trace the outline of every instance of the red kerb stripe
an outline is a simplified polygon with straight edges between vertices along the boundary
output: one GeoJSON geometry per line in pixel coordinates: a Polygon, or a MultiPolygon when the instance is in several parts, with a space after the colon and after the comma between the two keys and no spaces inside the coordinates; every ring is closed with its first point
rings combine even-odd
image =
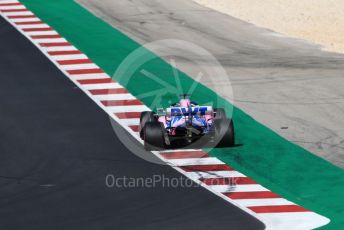
{"type": "Polygon", "coordinates": [[[89,74],[104,73],[103,70],[102,70],[98,68],[93,68],[95,69],[84,69],[68,70],[67,72],[72,75],[83,74],[89,74]]]}
{"type": "Polygon", "coordinates": [[[136,105],[140,105],[144,104],[139,100],[135,99],[131,100],[105,100],[100,102],[105,106],[125,106],[136,105]]]}
{"type": "Polygon", "coordinates": [[[92,95],[99,95],[116,94],[124,94],[129,92],[124,88],[117,88],[115,89],[101,89],[89,90],[92,95]]]}
{"type": "Polygon", "coordinates": [[[83,54],[78,50],[72,50],[68,51],[51,51],[47,53],[52,56],[61,55],[70,55],[79,54],[83,54]]]}
{"type": "Polygon", "coordinates": [[[81,64],[88,64],[93,62],[89,59],[75,59],[73,60],[62,60],[57,62],[61,65],[66,65],[81,64]]]}
{"type": "Polygon", "coordinates": [[[201,179],[201,181],[208,185],[240,185],[253,184],[257,184],[255,181],[250,178],[246,177],[228,177],[226,178],[211,178],[201,179]]]}
{"type": "Polygon", "coordinates": [[[9,19],[13,19],[28,18],[38,18],[34,15],[11,15],[13,16],[8,16],[9,19]]]}
{"type": "Polygon", "coordinates": [[[33,32],[46,31],[50,31],[54,30],[50,27],[46,27],[48,28],[23,28],[23,31],[28,32],[33,32]]]}
{"type": "Polygon", "coordinates": [[[232,199],[257,199],[274,198],[280,198],[280,196],[270,191],[260,191],[256,192],[235,192],[225,193],[223,194],[232,199]]]}
{"type": "Polygon", "coordinates": [[[9,9],[5,10],[0,10],[0,11],[5,13],[8,12],[24,12],[29,10],[26,9],[9,9]]]}
{"type": "Polygon", "coordinates": [[[68,42],[54,42],[50,43],[39,43],[41,46],[46,47],[53,47],[68,46],[73,46],[68,42]]]}
{"type": "Polygon", "coordinates": [[[128,127],[131,128],[134,132],[138,132],[139,130],[139,125],[132,125],[128,127]]]}
{"type": "Polygon", "coordinates": [[[306,209],[297,205],[276,205],[274,206],[256,206],[248,207],[248,208],[257,213],[274,213],[291,212],[306,212],[310,211],[306,209]]]}
{"type": "Polygon", "coordinates": [[[77,81],[81,84],[95,84],[110,83],[114,83],[114,81],[110,78],[104,78],[100,79],[93,79],[79,80],[77,81]]]}
{"type": "Polygon", "coordinates": [[[0,3],[0,6],[12,6],[23,5],[21,3],[0,3]]]}
{"type": "Polygon", "coordinates": [[[43,22],[41,21],[29,21],[25,22],[15,22],[16,25],[30,25],[39,24],[43,24],[43,22]]]}
{"type": "Polygon", "coordinates": [[[218,164],[220,165],[199,165],[181,166],[180,168],[187,172],[198,171],[222,171],[233,170],[232,168],[227,165],[223,164],[218,164]]]}
{"type": "Polygon", "coordinates": [[[59,35],[58,34],[54,35],[32,35],[31,38],[34,39],[50,39],[59,38],[63,38],[59,35]]]}
{"type": "Polygon", "coordinates": [[[176,152],[161,152],[160,155],[164,157],[166,159],[177,159],[194,158],[202,158],[209,157],[209,156],[206,152],[202,151],[180,151],[176,152]]]}

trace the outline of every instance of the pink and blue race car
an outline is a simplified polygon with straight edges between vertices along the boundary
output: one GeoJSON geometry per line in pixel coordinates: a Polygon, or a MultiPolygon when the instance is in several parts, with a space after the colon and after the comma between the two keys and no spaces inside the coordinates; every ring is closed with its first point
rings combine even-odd
{"type": "Polygon", "coordinates": [[[179,102],[171,105],[169,108],[163,109],[159,109],[155,112],[149,111],[142,112],[140,118],[140,135],[144,142],[145,150],[160,150],[177,146],[189,146],[193,143],[197,143],[203,146],[206,144],[218,147],[229,147],[235,145],[234,127],[232,119],[228,119],[223,108],[214,109],[210,106],[201,106],[191,101],[186,94],[183,94],[179,102]]]}

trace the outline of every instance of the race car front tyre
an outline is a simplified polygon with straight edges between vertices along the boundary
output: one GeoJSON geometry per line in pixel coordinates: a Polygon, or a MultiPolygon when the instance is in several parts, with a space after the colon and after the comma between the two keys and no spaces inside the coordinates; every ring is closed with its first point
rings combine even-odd
{"type": "Polygon", "coordinates": [[[147,122],[151,122],[156,120],[154,114],[154,112],[150,111],[143,111],[145,112],[141,112],[140,117],[140,136],[142,140],[143,138],[143,133],[144,127],[147,122]]]}
{"type": "Polygon", "coordinates": [[[234,125],[232,120],[230,119],[215,119],[214,121],[215,135],[215,139],[216,147],[230,147],[235,145],[235,138],[234,125]]]}
{"type": "Polygon", "coordinates": [[[156,150],[161,150],[165,148],[165,142],[164,133],[165,131],[162,123],[155,121],[151,122],[147,122],[144,127],[143,132],[144,146],[145,150],[149,151],[156,150]]]}
{"type": "Polygon", "coordinates": [[[216,114],[215,115],[215,119],[226,119],[226,113],[224,109],[222,108],[218,108],[214,109],[214,110],[216,114]]]}

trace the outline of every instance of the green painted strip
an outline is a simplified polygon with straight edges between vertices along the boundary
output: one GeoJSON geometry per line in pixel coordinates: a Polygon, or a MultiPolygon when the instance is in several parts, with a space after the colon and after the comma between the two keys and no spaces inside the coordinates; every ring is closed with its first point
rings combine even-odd
{"type": "MultiPolygon", "coordinates": [[[[287,141],[269,129],[254,120],[238,108],[234,108],[234,117],[237,133],[237,142],[243,145],[229,149],[218,149],[211,151],[211,155],[217,156],[223,161],[256,180],[263,185],[286,198],[331,219],[331,223],[321,229],[344,229],[344,171],[317,157],[305,150],[287,141]]],[[[80,6],[71,0],[48,1],[44,0],[21,0],[26,6],[54,28],[87,55],[110,75],[114,73],[119,64],[129,53],[139,47],[137,43],[91,14],[80,6]]],[[[159,89],[160,85],[136,71],[128,87],[131,93],[138,95],[147,91],[159,89]]],[[[175,86],[171,66],[158,58],[144,65],[143,68],[159,76],[163,76],[165,81],[175,86]]],[[[208,98],[215,98],[215,93],[200,84],[197,88],[192,99],[201,103],[206,102],[208,98]]],[[[192,84],[193,80],[184,74],[180,73],[185,90],[192,84]]],[[[168,94],[162,99],[162,103],[167,106],[169,100],[176,101],[174,94],[168,94]]],[[[232,105],[221,99],[218,106],[225,106],[229,111],[232,105]]],[[[144,98],[143,100],[147,105],[151,104],[153,98],[144,98]]],[[[147,51],[147,55],[153,55],[147,51]]]]}

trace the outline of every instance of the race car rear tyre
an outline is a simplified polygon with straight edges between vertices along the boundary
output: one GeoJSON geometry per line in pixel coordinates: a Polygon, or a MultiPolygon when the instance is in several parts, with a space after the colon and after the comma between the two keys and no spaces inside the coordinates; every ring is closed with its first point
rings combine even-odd
{"type": "Polygon", "coordinates": [[[215,119],[226,119],[226,113],[224,109],[222,108],[217,108],[213,110],[216,112],[215,117],[215,119]]]}
{"type": "Polygon", "coordinates": [[[150,111],[143,111],[145,112],[141,112],[140,117],[140,136],[142,140],[143,138],[143,133],[144,127],[147,122],[151,122],[156,120],[154,114],[154,112],[150,111]]]}
{"type": "Polygon", "coordinates": [[[156,150],[161,150],[165,148],[165,141],[164,134],[165,130],[162,123],[155,121],[151,122],[147,122],[144,127],[143,133],[144,145],[145,150],[149,151],[156,150]]]}
{"type": "Polygon", "coordinates": [[[216,119],[214,120],[215,134],[215,139],[216,147],[230,147],[235,145],[235,138],[234,125],[232,120],[230,119],[216,119]]]}

